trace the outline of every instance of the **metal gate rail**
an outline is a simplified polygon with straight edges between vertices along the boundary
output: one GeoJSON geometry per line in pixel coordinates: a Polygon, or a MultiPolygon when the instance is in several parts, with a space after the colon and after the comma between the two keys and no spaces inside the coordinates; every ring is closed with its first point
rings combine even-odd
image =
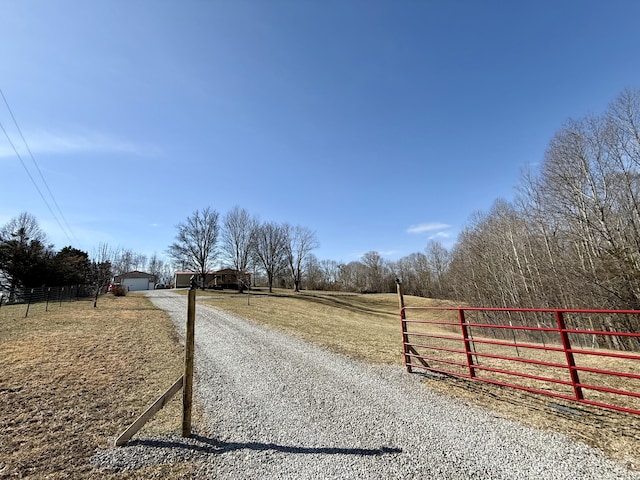
{"type": "Polygon", "coordinates": [[[404,364],[409,373],[416,368],[485,382],[590,405],[640,415],[640,310],[543,309],[456,307],[402,307],[401,312],[404,364]]]}

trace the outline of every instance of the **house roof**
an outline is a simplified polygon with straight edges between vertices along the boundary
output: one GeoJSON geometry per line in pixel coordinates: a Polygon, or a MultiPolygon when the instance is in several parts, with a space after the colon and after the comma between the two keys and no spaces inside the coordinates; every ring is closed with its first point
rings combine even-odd
{"type": "Polygon", "coordinates": [[[115,276],[116,279],[138,278],[146,278],[151,279],[155,278],[155,276],[151,274],[145,272],[135,271],[131,271],[133,272],[129,272],[119,275],[115,276]]]}
{"type": "MultiPolygon", "coordinates": [[[[200,273],[201,272],[189,271],[176,271],[175,274],[178,275],[199,275],[200,273]]],[[[207,274],[213,274],[217,272],[212,271],[208,271],[207,274]]]]}
{"type": "Polygon", "coordinates": [[[238,273],[238,271],[234,269],[230,268],[225,268],[214,273],[219,274],[234,274],[238,273]]]}
{"type": "MultiPolygon", "coordinates": [[[[230,268],[225,268],[220,270],[214,271],[209,271],[208,270],[207,275],[212,274],[223,274],[234,273],[238,272],[234,269],[230,268]]],[[[175,271],[174,273],[178,275],[199,275],[200,273],[201,272],[187,271],[175,271]]],[[[249,274],[251,272],[245,272],[245,274],[249,274]]]]}

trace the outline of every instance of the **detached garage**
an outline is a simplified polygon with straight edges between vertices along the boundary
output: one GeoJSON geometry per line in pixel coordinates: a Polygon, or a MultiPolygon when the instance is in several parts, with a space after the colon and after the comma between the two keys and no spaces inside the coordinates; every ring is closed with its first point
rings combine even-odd
{"type": "Polygon", "coordinates": [[[132,271],[115,277],[113,282],[121,284],[127,291],[132,291],[153,290],[155,286],[155,276],[144,272],[132,271]]]}

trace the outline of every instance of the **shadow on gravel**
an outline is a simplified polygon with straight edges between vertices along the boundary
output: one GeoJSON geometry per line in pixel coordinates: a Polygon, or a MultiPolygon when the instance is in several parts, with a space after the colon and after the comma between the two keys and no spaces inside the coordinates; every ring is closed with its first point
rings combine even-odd
{"type": "Polygon", "coordinates": [[[183,449],[205,453],[214,454],[220,454],[236,450],[273,451],[297,454],[312,454],[376,456],[402,453],[402,449],[389,447],[381,447],[376,449],[360,448],[314,447],[300,447],[280,445],[272,443],[244,442],[224,442],[209,438],[197,435],[193,435],[189,439],[161,440],[136,440],[128,443],[132,446],[137,445],[153,448],[162,448],[183,449]]]}

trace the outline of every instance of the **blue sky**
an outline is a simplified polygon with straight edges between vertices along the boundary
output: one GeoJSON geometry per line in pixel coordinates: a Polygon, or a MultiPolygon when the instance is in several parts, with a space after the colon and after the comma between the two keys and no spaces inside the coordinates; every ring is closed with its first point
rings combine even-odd
{"type": "Polygon", "coordinates": [[[600,113],[625,87],[640,88],[640,2],[633,0],[593,1],[367,0],[84,1],[4,0],[0,5],[0,87],[40,168],[38,172],[1,98],[0,122],[59,220],[48,209],[4,133],[0,130],[0,225],[24,210],[34,214],[57,248],[71,244],[90,253],[102,242],[148,254],[163,254],[176,235],[175,224],[206,205],[224,214],[237,204],[264,220],[303,225],[315,231],[321,246],[314,252],[319,258],[348,262],[374,249],[390,261],[423,249],[431,237],[450,247],[475,210],[486,211],[497,197],[512,199],[522,168],[537,168],[554,133],[567,119],[600,113]]]}

